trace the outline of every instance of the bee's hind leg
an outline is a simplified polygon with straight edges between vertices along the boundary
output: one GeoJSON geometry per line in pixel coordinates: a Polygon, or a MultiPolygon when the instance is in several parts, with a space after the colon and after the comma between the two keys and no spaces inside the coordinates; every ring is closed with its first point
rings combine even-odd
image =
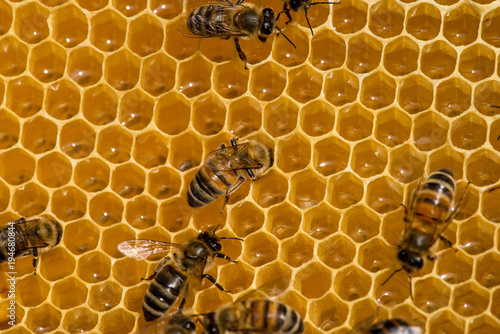
{"type": "Polygon", "coordinates": [[[459,250],[454,247],[453,248],[452,242],[442,235],[440,233],[438,236],[441,241],[448,247],[452,249],[456,252],[459,250]]]}
{"type": "Polygon", "coordinates": [[[222,253],[214,253],[213,255],[216,257],[225,259],[229,261],[230,262],[238,264],[238,261],[234,260],[233,260],[228,256],[222,253]]]}
{"type": "Polygon", "coordinates": [[[33,254],[34,258],[33,259],[34,275],[36,275],[36,270],[38,262],[38,252],[37,248],[33,248],[33,254]]]}
{"type": "Polygon", "coordinates": [[[239,40],[236,36],[234,39],[236,49],[240,58],[245,64],[245,69],[248,69],[247,64],[247,58],[245,54],[241,48],[240,43],[239,45],[239,40]]]}

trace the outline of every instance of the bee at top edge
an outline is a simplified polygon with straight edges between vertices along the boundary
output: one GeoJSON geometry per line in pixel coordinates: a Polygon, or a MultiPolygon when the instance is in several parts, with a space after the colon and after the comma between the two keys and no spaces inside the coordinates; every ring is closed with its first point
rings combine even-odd
{"type": "Polygon", "coordinates": [[[373,319],[369,324],[362,323],[349,332],[351,334],[422,334],[423,332],[421,328],[417,326],[410,326],[405,320],[398,318],[393,318],[384,320],[374,323],[373,319]]]}
{"type": "Polygon", "coordinates": [[[285,0],[283,11],[279,13],[278,12],[277,21],[282,13],[283,13],[287,16],[288,20],[286,23],[288,25],[292,20],[290,12],[291,11],[295,12],[304,11],[306,20],[311,32],[312,37],[314,33],[308,18],[307,11],[312,5],[327,4],[340,4],[340,1],[334,2],[311,2],[314,0],[285,0]]]}
{"type": "Polygon", "coordinates": [[[159,263],[154,272],[147,280],[152,280],[144,299],[143,306],[143,311],[146,321],[152,321],[162,316],[180,299],[179,309],[183,309],[189,286],[197,288],[203,278],[207,279],[222,291],[231,293],[233,292],[225,289],[210,275],[206,274],[213,262],[214,257],[223,258],[230,262],[238,263],[221,252],[222,248],[220,240],[225,239],[233,239],[242,241],[244,239],[228,237],[220,237],[215,236],[216,227],[213,233],[206,231],[183,244],[179,244],[152,240],[135,239],[124,241],[118,245],[118,250],[128,257],[138,260],[143,260],[154,254],[175,251],[171,257],[167,256],[159,263]]]}
{"type": "Polygon", "coordinates": [[[404,220],[405,224],[404,234],[398,244],[398,251],[397,258],[402,267],[393,272],[382,284],[383,285],[396,273],[402,270],[406,271],[410,280],[410,295],[413,300],[411,281],[411,275],[421,269],[424,265],[424,259],[433,260],[435,259],[431,253],[431,248],[438,238],[448,247],[453,248],[451,242],[442,235],[453,219],[459,212],[464,202],[463,200],[467,190],[468,184],[459,200],[455,204],[456,184],[454,176],[451,170],[447,168],[443,168],[435,171],[415,190],[410,198],[409,205],[409,209],[403,205],[405,210],[404,220]]]}
{"type": "Polygon", "coordinates": [[[43,216],[28,218],[20,218],[14,221],[8,223],[0,228],[0,263],[7,262],[11,262],[13,258],[22,257],[29,255],[33,255],[33,266],[35,269],[35,276],[38,262],[38,256],[43,253],[58,245],[62,237],[63,230],[61,224],[57,221],[47,216],[43,216]],[[12,237],[14,240],[12,244],[12,237]]]}
{"type": "Polygon", "coordinates": [[[273,164],[273,151],[263,144],[255,140],[249,140],[243,143],[237,144],[237,138],[232,138],[230,148],[221,143],[218,149],[208,154],[204,162],[192,180],[187,193],[188,204],[192,207],[198,207],[206,205],[214,201],[220,196],[225,195],[224,201],[221,213],[223,212],[230,195],[240,187],[246,179],[245,174],[252,180],[256,180],[260,176],[264,174],[273,164]]]}
{"type": "Polygon", "coordinates": [[[295,45],[283,34],[278,26],[274,11],[270,8],[260,8],[253,4],[242,4],[244,0],[239,0],[234,3],[229,0],[219,0],[212,4],[204,5],[193,10],[187,19],[187,28],[191,33],[197,37],[206,38],[218,37],[224,39],[229,39],[233,36],[236,49],[240,58],[245,64],[245,69],[247,69],[247,58],[239,43],[239,39],[252,39],[256,37],[262,42],[266,42],[269,37],[277,31],[281,34],[295,47],[295,45]]]}

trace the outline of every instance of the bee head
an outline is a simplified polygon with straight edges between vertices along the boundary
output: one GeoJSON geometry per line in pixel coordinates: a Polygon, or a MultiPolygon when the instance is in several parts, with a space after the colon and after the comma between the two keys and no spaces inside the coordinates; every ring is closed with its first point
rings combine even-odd
{"type": "Polygon", "coordinates": [[[261,167],[253,171],[256,176],[260,175],[267,171],[268,169],[272,167],[273,163],[274,163],[273,150],[265,145],[257,141],[249,140],[250,148],[248,152],[249,156],[255,161],[260,163],[261,167]]]}
{"type": "Polygon", "coordinates": [[[60,241],[62,237],[63,232],[61,224],[57,221],[47,216],[43,216],[40,218],[40,222],[37,228],[36,232],[42,240],[46,241],[52,247],[57,245],[60,241]]]}
{"type": "Polygon", "coordinates": [[[199,234],[197,239],[203,242],[211,248],[209,249],[211,249],[216,252],[220,252],[222,248],[222,246],[220,242],[220,239],[214,234],[216,233],[211,233],[207,231],[206,231],[199,234]]]}
{"type": "Polygon", "coordinates": [[[310,7],[311,1],[309,0],[290,0],[288,4],[289,4],[290,9],[293,11],[298,11],[302,9],[306,9],[310,7]]]}
{"type": "Polygon", "coordinates": [[[275,15],[274,11],[270,8],[264,8],[262,12],[263,17],[263,21],[259,34],[259,39],[264,39],[265,40],[268,36],[272,35],[275,29],[276,25],[275,15]]]}
{"type": "Polygon", "coordinates": [[[424,260],[421,256],[411,252],[401,249],[398,253],[397,257],[405,271],[410,274],[413,272],[417,271],[422,268],[424,264],[424,260]]]}

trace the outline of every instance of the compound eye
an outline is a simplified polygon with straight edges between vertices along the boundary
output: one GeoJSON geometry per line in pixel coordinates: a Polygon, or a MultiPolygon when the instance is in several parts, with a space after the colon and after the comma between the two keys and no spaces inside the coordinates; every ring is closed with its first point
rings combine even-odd
{"type": "Polygon", "coordinates": [[[189,321],[185,323],[183,327],[186,329],[191,330],[189,331],[194,331],[195,329],[195,324],[193,322],[189,321]]]}
{"type": "Polygon", "coordinates": [[[218,330],[216,326],[214,325],[210,325],[208,329],[208,332],[211,334],[218,334],[218,330]]]}
{"type": "Polygon", "coordinates": [[[398,254],[397,256],[399,260],[404,262],[408,257],[408,253],[404,250],[401,250],[398,254]]]}
{"type": "Polygon", "coordinates": [[[212,248],[218,252],[222,250],[222,246],[219,242],[215,242],[212,244],[212,248]]]}
{"type": "Polygon", "coordinates": [[[423,264],[423,259],[420,257],[414,257],[412,263],[413,261],[413,265],[417,268],[420,269],[422,268],[424,263],[423,264]]]}

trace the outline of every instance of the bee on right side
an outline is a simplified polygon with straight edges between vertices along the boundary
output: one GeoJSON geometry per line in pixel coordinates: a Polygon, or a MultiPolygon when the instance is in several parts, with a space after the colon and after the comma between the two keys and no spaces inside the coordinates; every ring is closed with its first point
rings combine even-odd
{"type": "Polygon", "coordinates": [[[304,11],[306,20],[310,29],[312,35],[314,35],[311,25],[308,18],[307,11],[312,5],[325,4],[340,4],[340,1],[336,2],[312,2],[312,0],[285,0],[284,7],[283,11],[279,13],[276,20],[278,20],[282,12],[288,17],[287,25],[292,19],[290,12],[291,11],[295,12],[304,11]]]}
{"type": "Polygon", "coordinates": [[[396,273],[402,270],[406,271],[410,280],[410,295],[413,300],[413,296],[411,290],[411,275],[421,269],[424,265],[424,259],[434,260],[430,250],[438,238],[445,243],[448,247],[452,248],[452,243],[442,235],[451,222],[454,217],[459,213],[468,185],[459,200],[455,203],[456,183],[454,176],[451,170],[447,168],[443,168],[435,171],[414,191],[410,199],[410,205],[409,210],[404,204],[405,213],[404,217],[405,225],[404,235],[398,244],[398,251],[397,258],[402,267],[391,274],[382,284],[383,285],[396,273]]]}
{"type": "Polygon", "coordinates": [[[411,326],[405,321],[399,318],[394,318],[392,319],[388,319],[375,323],[370,326],[362,325],[357,327],[350,332],[350,334],[421,334],[423,330],[419,327],[415,326],[411,326]]]}

